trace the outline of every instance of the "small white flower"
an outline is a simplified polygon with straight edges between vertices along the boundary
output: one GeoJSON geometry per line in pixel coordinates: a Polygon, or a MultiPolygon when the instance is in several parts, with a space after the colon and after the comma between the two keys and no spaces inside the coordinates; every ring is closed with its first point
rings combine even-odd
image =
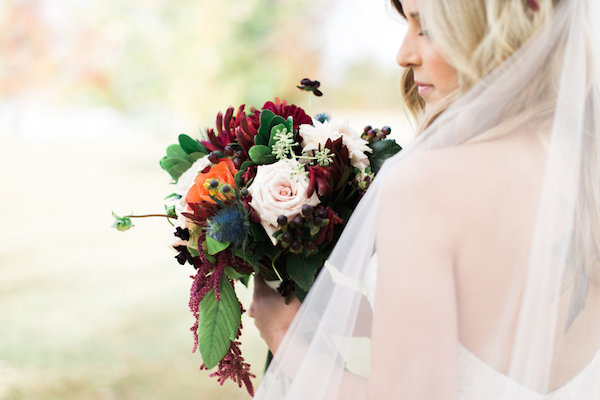
{"type": "Polygon", "coordinates": [[[352,129],[347,121],[326,121],[322,123],[315,120],[313,126],[305,124],[300,126],[300,134],[303,139],[302,144],[304,154],[316,151],[320,145],[323,146],[329,138],[334,141],[342,137],[343,144],[348,148],[351,165],[363,171],[370,165],[366,152],[372,152],[372,149],[368,146],[368,142],[361,138],[359,134],[353,129],[352,129]]]}

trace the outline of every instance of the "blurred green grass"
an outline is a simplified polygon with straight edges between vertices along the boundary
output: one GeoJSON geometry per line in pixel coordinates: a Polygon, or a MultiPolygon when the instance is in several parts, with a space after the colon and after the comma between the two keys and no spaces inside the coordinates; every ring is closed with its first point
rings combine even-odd
{"type": "MultiPolygon", "coordinates": [[[[111,210],[121,213],[162,211],[161,199],[169,194],[168,175],[159,169],[158,163],[166,144],[153,139],[144,141],[64,142],[24,141],[3,139],[0,143],[2,179],[5,185],[0,218],[0,400],[143,399],[249,399],[248,393],[234,385],[221,386],[205,371],[199,371],[200,356],[191,352],[193,340],[189,328],[194,322],[187,306],[192,267],[180,267],[172,257],[176,254],[168,247],[171,229],[164,220],[139,220],[132,231],[121,233],[111,229],[111,210]]],[[[257,375],[261,375],[267,350],[247,316],[244,320],[243,352],[257,375]]],[[[249,308],[251,292],[241,286],[238,292],[243,303],[249,308]]]]}

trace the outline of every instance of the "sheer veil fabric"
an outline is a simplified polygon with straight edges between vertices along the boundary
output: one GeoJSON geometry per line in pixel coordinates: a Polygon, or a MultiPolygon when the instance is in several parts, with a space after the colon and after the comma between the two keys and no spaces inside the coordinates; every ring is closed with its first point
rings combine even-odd
{"type": "MultiPolygon", "coordinates": [[[[501,340],[487,352],[484,360],[468,352],[459,339],[457,351],[461,360],[456,364],[457,398],[515,399],[524,398],[600,399],[600,371],[597,353],[600,346],[600,330],[591,315],[600,316],[600,170],[600,104],[599,89],[600,67],[600,2],[593,0],[561,0],[548,23],[514,55],[441,114],[410,146],[388,161],[360,204],[302,306],[272,362],[255,397],[259,399],[320,399],[353,398],[342,390],[353,380],[367,386],[370,376],[372,307],[377,307],[377,293],[374,288],[377,274],[376,223],[381,198],[392,183],[391,172],[399,169],[411,158],[422,153],[477,143],[491,143],[507,135],[523,132],[536,135],[544,144],[545,154],[531,242],[522,272],[510,277],[518,291],[492,311],[510,322],[510,345],[501,340]],[[482,363],[478,368],[488,368],[485,374],[469,372],[474,363],[482,363]],[[571,371],[561,379],[557,371],[571,371]],[[471,357],[470,366],[465,366],[466,357],[471,357]]],[[[395,322],[398,330],[420,328],[404,325],[400,320],[395,322]]],[[[422,371],[424,384],[429,384],[426,371],[422,371]]],[[[390,263],[381,263],[379,268],[388,268],[390,263]]],[[[505,154],[508,164],[512,154],[505,154]]],[[[435,308],[435,295],[430,297],[435,308]]]]}

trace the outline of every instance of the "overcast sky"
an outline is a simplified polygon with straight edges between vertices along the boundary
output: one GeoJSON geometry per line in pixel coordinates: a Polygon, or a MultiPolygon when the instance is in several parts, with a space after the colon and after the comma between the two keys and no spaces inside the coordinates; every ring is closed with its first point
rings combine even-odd
{"type": "Polygon", "coordinates": [[[388,6],[389,0],[334,0],[328,21],[323,27],[325,40],[325,60],[326,70],[334,70],[339,71],[343,64],[357,58],[370,57],[379,64],[385,67],[396,68],[395,58],[397,50],[401,43],[405,27],[399,16],[395,15],[392,7],[388,6]]]}

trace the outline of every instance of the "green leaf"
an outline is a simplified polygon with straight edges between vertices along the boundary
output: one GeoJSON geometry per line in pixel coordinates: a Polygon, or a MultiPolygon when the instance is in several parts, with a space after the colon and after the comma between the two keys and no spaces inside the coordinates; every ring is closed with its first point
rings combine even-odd
{"type": "Polygon", "coordinates": [[[249,278],[249,274],[244,274],[240,273],[230,266],[227,266],[224,270],[224,272],[228,278],[235,280],[240,280],[246,287],[248,286],[249,278]]]}
{"type": "Polygon", "coordinates": [[[260,114],[260,125],[256,136],[255,137],[255,145],[267,145],[270,137],[270,129],[269,125],[271,120],[276,116],[272,111],[268,110],[263,110],[260,114]]]}
{"type": "Polygon", "coordinates": [[[207,251],[209,255],[214,255],[226,249],[230,244],[230,242],[222,242],[218,241],[208,234],[206,237],[206,241],[207,251]]]}
{"type": "Polygon", "coordinates": [[[386,160],[402,150],[402,147],[396,143],[396,141],[392,139],[388,139],[384,140],[378,141],[369,145],[373,151],[369,156],[371,166],[371,170],[376,174],[378,173],[385,160],[386,160]]]}
{"type": "Polygon", "coordinates": [[[294,284],[294,293],[295,295],[301,303],[303,302],[307,294],[307,291],[301,288],[295,283],[294,284]]]}
{"type": "Polygon", "coordinates": [[[202,359],[208,369],[215,367],[227,353],[231,344],[231,340],[235,340],[241,321],[241,313],[239,300],[237,298],[234,290],[227,278],[222,277],[220,283],[220,301],[217,301],[215,294],[214,289],[207,293],[202,300],[199,305],[198,346],[202,359]]]}
{"type": "Polygon", "coordinates": [[[180,176],[191,167],[192,164],[188,161],[184,159],[164,157],[159,162],[162,169],[169,173],[176,182],[180,176]]]}
{"type": "Polygon", "coordinates": [[[242,164],[239,170],[236,174],[234,178],[237,187],[240,188],[244,187],[243,175],[250,166],[254,165],[253,161],[247,160],[242,163],[242,164]]]}
{"type": "Polygon", "coordinates": [[[269,147],[262,145],[254,145],[249,150],[249,154],[252,161],[257,164],[270,164],[275,162],[276,160],[275,156],[271,153],[271,149],[269,147]]]}
{"type": "Polygon", "coordinates": [[[268,145],[271,135],[272,128],[277,125],[286,123],[286,120],[280,116],[275,115],[272,111],[268,110],[263,110],[260,115],[260,126],[257,134],[255,137],[255,145],[268,145]]]}
{"type": "Polygon", "coordinates": [[[175,181],[176,182],[177,182],[179,177],[191,167],[191,163],[187,162],[183,163],[184,162],[180,163],[179,163],[173,167],[169,168],[167,171],[175,181]]]}
{"type": "Polygon", "coordinates": [[[187,155],[188,155],[180,145],[176,144],[172,144],[167,147],[166,152],[167,157],[172,158],[176,158],[187,159],[187,155]]]}
{"type": "Polygon", "coordinates": [[[199,159],[200,159],[206,156],[207,155],[206,153],[198,152],[194,152],[190,154],[189,154],[187,158],[188,161],[192,163],[193,163],[199,159]]]}
{"type": "Polygon", "coordinates": [[[205,148],[199,141],[193,139],[189,136],[185,134],[181,134],[178,138],[179,144],[184,151],[188,154],[196,153],[203,153],[204,155],[208,154],[205,148]]]}
{"type": "Polygon", "coordinates": [[[301,288],[308,291],[313,284],[316,272],[320,269],[323,263],[321,256],[317,255],[306,257],[299,255],[288,255],[286,265],[287,272],[295,283],[301,288]]]}

